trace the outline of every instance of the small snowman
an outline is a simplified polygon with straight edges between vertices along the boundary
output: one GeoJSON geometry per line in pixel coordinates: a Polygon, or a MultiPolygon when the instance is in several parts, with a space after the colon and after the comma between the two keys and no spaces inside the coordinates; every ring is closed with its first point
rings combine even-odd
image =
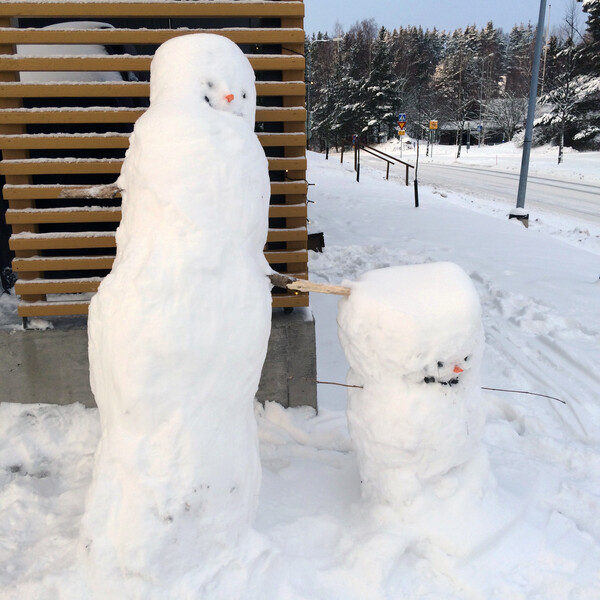
{"type": "Polygon", "coordinates": [[[349,284],[351,294],[340,301],[338,316],[339,336],[350,367],[348,378],[349,387],[348,422],[359,465],[363,496],[366,501],[400,508],[410,506],[421,494],[441,498],[452,496],[464,483],[474,489],[488,477],[486,455],[481,446],[484,418],[479,379],[484,342],[480,303],[472,282],[462,269],[455,264],[444,262],[386,268],[365,273],[358,281],[349,284]]]}
{"type": "Polygon", "coordinates": [[[230,553],[252,524],[258,499],[261,472],[253,404],[267,347],[271,321],[270,269],[262,253],[267,236],[270,189],[267,160],[254,131],[256,99],[254,70],[240,49],[222,35],[196,34],[173,38],[158,49],[151,65],[150,107],[135,125],[118,184],[123,191],[123,217],[117,233],[117,255],[112,272],[105,278],[91,303],[89,318],[89,350],[91,383],[101,418],[102,436],[96,453],[94,475],[81,528],[81,545],[92,575],[96,598],[167,598],[181,578],[236,562],[230,553]]]}

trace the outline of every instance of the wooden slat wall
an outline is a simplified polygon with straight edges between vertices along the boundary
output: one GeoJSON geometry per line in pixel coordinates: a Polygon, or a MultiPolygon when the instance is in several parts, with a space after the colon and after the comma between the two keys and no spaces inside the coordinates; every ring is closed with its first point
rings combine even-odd
{"type": "MultiPolygon", "coordinates": [[[[8,203],[7,220],[12,228],[10,247],[16,253],[12,268],[20,274],[16,289],[21,298],[19,313],[22,317],[85,314],[90,296],[114,262],[115,230],[121,216],[119,197],[107,200],[85,198],[78,190],[113,181],[119,173],[133,123],[144,112],[149,92],[148,73],[154,48],[172,37],[201,31],[222,34],[242,46],[257,74],[257,134],[267,154],[272,184],[267,259],[277,270],[299,277],[307,277],[306,180],[303,0],[182,2],[173,1],[76,3],[70,2],[30,2],[4,0],[0,5],[0,171],[6,182],[1,194],[8,203]],[[77,82],[20,82],[20,72],[136,72],[138,80],[77,82]],[[111,55],[21,56],[16,53],[16,44],[102,45],[111,48],[111,55]],[[52,22],[94,20],[112,23],[113,29],[41,29],[42,19],[52,22]],[[140,24],[141,19],[152,19],[152,28],[140,24]]],[[[306,306],[309,298],[303,294],[273,293],[274,307],[306,306]]]]}

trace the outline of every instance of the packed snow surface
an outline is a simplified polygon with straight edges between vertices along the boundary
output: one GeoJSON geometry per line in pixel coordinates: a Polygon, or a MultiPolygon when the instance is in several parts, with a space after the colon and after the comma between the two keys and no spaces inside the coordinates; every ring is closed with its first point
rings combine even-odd
{"type": "MultiPolygon", "coordinates": [[[[311,253],[311,278],[324,282],[356,281],[368,270],[451,260],[470,276],[480,298],[486,341],[481,367],[482,386],[536,392],[566,401],[482,389],[481,402],[487,418],[481,443],[488,456],[491,480],[483,495],[457,495],[461,502],[448,502],[440,512],[413,512],[430,520],[412,519],[395,508],[362,500],[357,456],[351,445],[346,418],[347,390],[339,386],[319,385],[319,414],[305,408],[286,410],[274,404],[256,408],[263,475],[254,537],[247,538],[229,564],[232,582],[246,582],[243,593],[192,595],[192,584],[177,597],[297,600],[597,600],[600,596],[600,343],[600,230],[549,212],[531,214],[529,230],[508,217],[509,210],[489,200],[420,185],[420,208],[414,209],[413,188],[384,178],[385,168],[362,165],[360,183],[356,183],[350,162],[309,153],[310,205],[311,229],[325,232],[326,246],[322,254],[311,253]]],[[[82,599],[82,573],[75,563],[78,529],[92,475],[93,455],[100,433],[98,412],[75,405],[65,407],[3,404],[0,408],[0,593],[1,599],[82,599]]],[[[349,370],[337,337],[338,298],[313,294],[310,301],[317,320],[318,379],[343,383],[349,370]]],[[[571,153],[560,168],[562,177],[593,176],[600,161],[599,153],[571,153]]],[[[19,328],[14,296],[0,298],[2,329],[19,328]]],[[[532,150],[532,170],[538,174],[555,167],[541,148],[532,150]]]]}
{"type": "Polygon", "coordinates": [[[91,386],[99,409],[102,430],[80,535],[82,561],[88,569],[92,598],[181,598],[214,587],[226,598],[247,569],[244,560],[253,552],[241,552],[256,510],[261,471],[253,404],[267,347],[271,314],[269,271],[263,252],[268,226],[269,178],[266,158],[253,130],[255,105],[253,69],[239,48],[222,36],[199,34],[175,38],[158,48],[151,69],[150,107],[136,123],[117,185],[123,190],[123,217],[117,232],[117,255],[112,272],[104,279],[90,306],[88,330],[91,386]]]}

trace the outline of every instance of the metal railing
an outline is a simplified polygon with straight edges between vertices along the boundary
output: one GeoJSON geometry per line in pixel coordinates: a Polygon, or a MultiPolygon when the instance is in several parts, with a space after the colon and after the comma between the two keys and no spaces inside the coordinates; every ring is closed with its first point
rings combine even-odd
{"type": "Polygon", "coordinates": [[[371,146],[364,144],[358,138],[355,140],[348,141],[343,144],[342,145],[340,162],[343,163],[344,151],[344,146],[347,144],[351,144],[354,151],[354,169],[357,174],[357,182],[360,182],[360,152],[363,151],[377,158],[386,162],[386,180],[389,180],[390,165],[400,164],[405,166],[405,185],[409,186],[409,169],[414,169],[414,166],[400,159],[371,146]]]}

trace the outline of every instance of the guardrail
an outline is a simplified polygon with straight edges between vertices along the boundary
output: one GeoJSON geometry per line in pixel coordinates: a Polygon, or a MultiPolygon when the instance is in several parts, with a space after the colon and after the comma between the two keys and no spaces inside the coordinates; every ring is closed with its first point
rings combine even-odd
{"type": "Polygon", "coordinates": [[[405,185],[409,186],[409,169],[414,169],[414,166],[406,162],[369,145],[363,144],[358,138],[355,140],[349,141],[342,144],[341,155],[340,161],[343,162],[344,152],[344,147],[345,143],[351,144],[354,151],[354,169],[357,174],[357,182],[360,182],[360,154],[361,150],[377,158],[386,162],[386,180],[389,180],[389,170],[391,165],[400,164],[405,165],[405,185]]]}

